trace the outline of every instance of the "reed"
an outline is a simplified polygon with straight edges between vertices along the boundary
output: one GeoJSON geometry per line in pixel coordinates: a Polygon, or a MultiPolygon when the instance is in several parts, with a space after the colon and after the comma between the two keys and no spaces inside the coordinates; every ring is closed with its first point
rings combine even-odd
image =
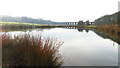
{"type": "Polygon", "coordinates": [[[11,68],[15,67],[16,68],[16,66],[25,66],[25,67],[29,66],[34,68],[37,67],[41,66],[45,68],[52,66],[54,66],[58,68],[62,66],[63,62],[63,59],[60,54],[59,50],[60,46],[64,43],[60,41],[55,40],[57,39],[48,38],[44,38],[41,36],[36,36],[38,37],[32,36],[29,34],[20,35],[14,36],[12,39],[11,35],[7,34],[2,34],[2,66],[6,66],[11,68]]]}

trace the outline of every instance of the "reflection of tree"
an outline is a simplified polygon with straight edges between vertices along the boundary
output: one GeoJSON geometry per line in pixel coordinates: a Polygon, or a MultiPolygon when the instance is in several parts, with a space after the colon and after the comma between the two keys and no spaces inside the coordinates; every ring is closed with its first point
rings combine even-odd
{"type": "MultiPolygon", "coordinates": [[[[71,27],[67,27],[65,28],[72,29],[76,29],[80,32],[83,32],[84,29],[88,34],[89,30],[90,30],[94,31],[96,34],[105,39],[110,39],[115,42],[119,44],[120,44],[120,30],[119,26],[114,28],[114,30],[112,27],[112,30],[110,29],[111,27],[110,25],[110,28],[107,27],[102,28],[101,26],[100,29],[90,29],[79,27],[74,27],[76,28],[71,27]]],[[[113,44],[114,46],[114,43],[113,44]]]]}
{"type": "Polygon", "coordinates": [[[103,30],[102,31],[100,30],[93,30],[96,34],[105,39],[110,39],[115,42],[119,44],[120,44],[120,35],[111,31],[112,32],[108,31],[110,32],[107,32],[103,30]]]}
{"type": "Polygon", "coordinates": [[[80,27],[77,28],[79,32],[83,32],[84,29],[82,28],[78,28],[80,27]]]}
{"type": "Polygon", "coordinates": [[[89,30],[90,29],[86,29],[81,27],[77,27],[77,29],[79,32],[83,32],[84,29],[88,34],[89,30]]]}
{"type": "Polygon", "coordinates": [[[89,30],[89,29],[85,29],[85,30],[88,34],[89,30]]]}

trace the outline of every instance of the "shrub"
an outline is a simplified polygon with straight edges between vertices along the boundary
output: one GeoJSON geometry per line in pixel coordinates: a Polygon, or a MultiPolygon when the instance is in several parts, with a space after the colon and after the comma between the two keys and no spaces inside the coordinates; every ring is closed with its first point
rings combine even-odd
{"type": "Polygon", "coordinates": [[[34,66],[34,68],[40,66],[46,67],[50,66],[61,67],[63,63],[63,60],[59,52],[59,50],[60,46],[64,43],[63,42],[59,42],[55,39],[49,38],[44,38],[41,36],[36,36],[38,37],[32,36],[29,34],[27,34],[15,36],[12,39],[11,35],[7,34],[2,34],[2,66],[7,66],[11,67],[18,66],[32,66],[30,67],[34,66]]]}

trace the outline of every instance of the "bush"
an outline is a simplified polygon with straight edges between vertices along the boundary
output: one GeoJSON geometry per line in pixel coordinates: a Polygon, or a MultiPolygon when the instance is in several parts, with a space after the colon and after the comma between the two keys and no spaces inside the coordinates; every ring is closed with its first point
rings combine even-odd
{"type": "Polygon", "coordinates": [[[35,37],[30,35],[31,34],[27,34],[15,36],[14,37],[13,39],[9,34],[2,34],[2,66],[7,66],[11,67],[18,66],[32,66],[30,67],[34,66],[34,68],[38,66],[45,66],[43,67],[53,66],[58,67],[58,68],[62,66],[63,62],[63,60],[59,52],[59,49],[63,42],[59,42],[55,39],[50,38],[46,38],[46,39],[41,36],[39,36],[35,37]]]}

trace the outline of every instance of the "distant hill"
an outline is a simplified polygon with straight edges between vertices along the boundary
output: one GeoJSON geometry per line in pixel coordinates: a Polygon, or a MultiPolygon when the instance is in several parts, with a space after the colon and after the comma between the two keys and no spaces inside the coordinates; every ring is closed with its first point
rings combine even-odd
{"type": "Polygon", "coordinates": [[[50,20],[36,19],[29,17],[24,17],[26,16],[20,17],[15,17],[3,15],[1,16],[0,17],[0,22],[14,22],[27,23],[40,24],[50,24],[48,25],[52,24],[53,25],[57,23],[50,20]]]}
{"type": "Polygon", "coordinates": [[[109,25],[116,24],[120,24],[120,12],[116,12],[118,13],[115,13],[111,15],[107,15],[100,17],[100,18],[95,20],[93,24],[96,25],[109,25]]]}

